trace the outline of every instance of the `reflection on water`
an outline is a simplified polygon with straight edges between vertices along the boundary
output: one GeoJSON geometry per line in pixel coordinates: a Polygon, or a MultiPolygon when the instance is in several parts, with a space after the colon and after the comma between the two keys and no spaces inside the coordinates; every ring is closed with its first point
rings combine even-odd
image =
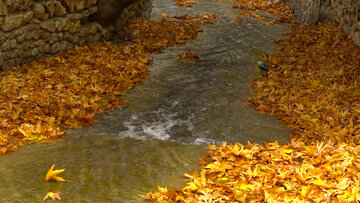
{"type": "Polygon", "coordinates": [[[287,27],[283,25],[264,25],[255,20],[240,23],[235,20],[235,13],[240,11],[233,9],[229,0],[201,0],[199,5],[192,8],[179,8],[172,5],[174,0],[154,0],[153,19],[161,18],[161,12],[165,10],[168,15],[201,14],[205,11],[218,13],[222,17],[217,24],[206,26],[196,39],[183,46],[172,47],[153,57],[154,61],[151,67],[151,74],[142,85],[137,86],[125,96],[131,103],[119,109],[100,114],[96,124],[82,129],[70,130],[65,140],[59,143],[25,146],[19,152],[0,157],[0,201],[38,202],[49,191],[60,191],[63,202],[102,202],[106,201],[129,202],[140,201],[138,195],[156,189],[157,185],[172,187],[178,187],[184,184],[183,172],[198,169],[197,161],[205,151],[205,144],[220,144],[225,141],[247,143],[247,141],[262,143],[278,140],[281,144],[288,140],[290,132],[279,125],[275,118],[260,113],[245,104],[245,98],[253,92],[247,84],[261,73],[255,72],[253,65],[262,58],[262,54],[270,52],[274,48],[273,39],[279,36],[287,27]],[[52,163],[56,163],[56,168],[66,168],[63,177],[72,181],[65,183],[46,183],[43,178],[52,163]],[[200,52],[200,59],[192,63],[178,61],[176,55],[185,51],[200,52]]]}

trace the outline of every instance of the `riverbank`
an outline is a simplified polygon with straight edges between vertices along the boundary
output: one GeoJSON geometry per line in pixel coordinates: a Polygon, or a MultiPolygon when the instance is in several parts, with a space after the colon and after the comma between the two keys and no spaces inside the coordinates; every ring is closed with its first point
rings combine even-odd
{"type": "Polygon", "coordinates": [[[145,195],[144,198],[151,201],[180,202],[242,201],[262,201],[269,202],[278,201],[315,202],[328,201],[360,201],[359,188],[359,143],[359,86],[357,77],[359,73],[360,49],[354,42],[349,39],[348,35],[335,24],[303,25],[299,24],[292,19],[288,6],[282,2],[274,1],[270,4],[265,1],[247,1],[237,0],[234,7],[254,11],[260,11],[278,16],[280,21],[292,23],[292,29],[281,39],[277,40],[279,47],[277,51],[264,57],[264,61],[269,65],[269,71],[251,83],[256,91],[255,95],[247,100],[261,112],[275,114],[282,123],[293,130],[291,143],[281,146],[276,143],[271,143],[264,147],[256,144],[211,146],[207,157],[203,159],[200,172],[192,175],[185,174],[190,180],[184,188],[169,190],[159,187],[158,191],[145,195]]]}
{"type": "Polygon", "coordinates": [[[92,44],[88,46],[78,47],[65,52],[61,52],[55,56],[26,64],[13,70],[0,72],[0,108],[1,112],[0,121],[0,153],[4,154],[10,151],[15,151],[21,145],[36,142],[51,142],[64,136],[66,132],[65,128],[70,127],[77,128],[95,123],[95,114],[118,107],[126,102],[119,97],[135,85],[142,82],[148,73],[148,64],[152,61],[147,57],[153,53],[157,53],[170,46],[177,44],[184,44],[190,39],[195,38],[200,30],[201,25],[212,23],[217,19],[217,15],[207,14],[203,16],[185,16],[164,18],[159,21],[140,19],[135,21],[126,28],[123,34],[124,39],[133,42],[120,45],[108,42],[92,44]],[[157,33],[157,39],[148,33],[157,33]]]}

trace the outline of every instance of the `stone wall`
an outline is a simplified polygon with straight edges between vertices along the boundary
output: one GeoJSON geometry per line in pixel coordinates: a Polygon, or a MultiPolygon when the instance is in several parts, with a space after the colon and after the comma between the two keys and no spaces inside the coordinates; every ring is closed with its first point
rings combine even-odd
{"type": "Polygon", "coordinates": [[[336,22],[347,32],[348,32],[355,42],[360,46],[360,0],[283,0],[288,3],[290,7],[293,11],[296,18],[301,22],[311,24],[315,24],[319,22],[336,22]]]}
{"type": "MultiPolygon", "coordinates": [[[[113,34],[121,29],[126,23],[135,18],[141,16],[145,17],[150,15],[152,2],[149,0],[133,0],[123,8],[119,8],[113,24],[104,25],[98,22],[93,16],[99,13],[98,0],[0,0],[0,70],[5,70],[28,62],[37,58],[50,56],[60,51],[66,50],[75,46],[80,46],[92,42],[109,38],[113,34]]],[[[100,12],[107,12],[105,9],[100,12]]]]}

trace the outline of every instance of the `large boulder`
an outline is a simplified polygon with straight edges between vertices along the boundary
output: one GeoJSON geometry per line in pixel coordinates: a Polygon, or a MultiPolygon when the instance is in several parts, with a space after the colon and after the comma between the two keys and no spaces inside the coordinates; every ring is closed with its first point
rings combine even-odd
{"type": "Polygon", "coordinates": [[[136,1],[134,0],[98,0],[97,4],[98,10],[99,11],[90,16],[90,20],[93,21],[100,23],[103,26],[107,26],[115,23],[116,20],[120,17],[124,10],[126,8],[132,3],[136,1]]]}

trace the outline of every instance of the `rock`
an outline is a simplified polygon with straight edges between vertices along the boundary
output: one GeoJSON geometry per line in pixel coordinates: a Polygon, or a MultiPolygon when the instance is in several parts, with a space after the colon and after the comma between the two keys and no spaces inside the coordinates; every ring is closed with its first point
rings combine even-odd
{"type": "Polygon", "coordinates": [[[0,15],[7,15],[8,14],[7,7],[1,0],[0,2],[0,15]]]}
{"type": "Polygon", "coordinates": [[[87,37],[83,37],[79,39],[78,44],[79,46],[83,46],[87,44],[88,44],[88,40],[87,37]]]}
{"type": "Polygon", "coordinates": [[[31,56],[34,57],[38,56],[40,53],[38,49],[39,48],[33,48],[31,52],[31,56]]]}
{"type": "Polygon", "coordinates": [[[90,5],[92,5],[90,6],[96,5],[97,1],[98,0],[88,0],[90,5]]]}
{"type": "Polygon", "coordinates": [[[74,6],[76,11],[80,11],[84,9],[84,0],[75,0],[74,6]]]}
{"type": "Polygon", "coordinates": [[[63,3],[68,13],[72,13],[74,10],[74,0],[62,0],[63,3]]]}
{"type": "Polygon", "coordinates": [[[96,13],[98,11],[98,7],[96,6],[92,6],[94,7],[89,8],[90,15],[96,13]]]}
{"type": "Polygon", "coordinates": [[[42,33],[42,31],[40,30],[34,30],[32,33],[32,37],[34,40],[38,40],[40,37],[42,33]]]}
{"type": "Polygon", "coordinates": [[[51,45],[48,43],[45,42],[41,44],[40,43],[39,47],[38,47],[40,52],[43,53],[51,53],[51,45]]]}
{"type": "Polygon", "coordinates": [[[113,32],[115,31],[115,27],[113,25],[109,25],[111,26],[108,26],[102,30],[102,34],[103,38],[107,39],[106,40],[110,39],[110,36],[111,38],[113,32]]]}
{"type": "Polygon", "coordinates": [[[28,49],[23,52],[26,57],[30,57],[31,55],[32,49],[28,49]]]}
{"type": "Polygon", "coordinates": [[[293,11],[295,18],[302,23],[313,24],[320,22],[326,23],[331,22],[335,22],[339,24],[342,29],[349,33],[352,38],[356,43],[360,45],[360,34],[356,34],[354,30],[354,25],[360,21],[360,0],[345,0],[341,1],[331,0],[284,0],[290,7],[293,11]]]}
{"type": "Polygon", "coordinates": [[[55,34],[53,33],[50,34],[49,32],[42,32],[40,36],[40,40],[41,39],[45,41],[49,41],[51,38],[51,34],[55,34]]]}
{"type": "Polygon", "coordinates": [[[99,24],[95,23],[89,23],[82,26],[83,31],[87,34],[93,35],[97,33],[99,28],[99,24]]]}
{"type": "Polygon", "coordinates": [[[43,1],[42,4],[44,7],[46,12],[48,13],[49,17],[52,17],[54,15],[55,9],[55,0],[45,0],[47,1],[43,1]]]}
{"type": "Polygon", "coordinates": [[[57,52],[65,50],[68,46],[69,46],[67,41],[60,41],[62,42],[57,42],[51,46],[51,52],[52,54],[56,54],[57,52]]]}
{"type": "Polygon", "coordinates": [[[20,0],[3,0],[4,4],[7,6],[7,10],[8,14],[12,13],[16,10],[20,3],[20,0]]]}
{"type": "Polygon", "coordinates": [[[86,9],[81,11],[81,15],[84,17],[88,17],[90,14],[90,13],[89,9],[86,9]]]}
{"type": "Polygon", "coordinates": [[[13,39],[9,41],[10,48],[13,49],[17,46],[17,43],[15,39],[13,39]]]}
{"type": "Polygon", "coordinates": [[[15,14],[6,15],[4,18],[3,25],[1,27],[3,31],[10,31],[16,28],[21,26],[22,24],[23,18],[23,14],[21,13],[13,13],[15,14]]]}
{"type": "Polygon", "coordinates": [[[57,32],[62,31],[65,26],[67,22],[68,21],[64,18],[58,18],[55,22],[55,27],[57,32]]]}
{"type": "Polygon", "coordinates": [[[92,21],[100,23],[103,26],[105,26],[113,24],[120,17],[126,7],[127,8],[131,3],[135,2],[132,0],[98,0],[97,3],[97,7],[98,11],[88,18],[92,21]]]}
{"type": "Polygon", "coordinates": [[[41,21],[39,19],[33,18],[30,20],[31,25],[32,24],[39,24],[41,21]]]}
{"type": "Polygon", "coordinates": [[[64,39],[67,41],[75,43],[79,40],[79,34],[77,33],[71,34],[67,32],[64,34],[64,39]]]}
{"type": "MultiPolygon", "coordinates": [[[[354,25],[352,29],[353,37],[354,41],[360,46],[360,21],[358,22],[354,25]]],[[[359,19],[360,17],[360,12],[359,14],[359,19]]]]}
{"type": "Polygon", "coordinates": [[[27,34],[24,33],[22,34],[20,34],[17,38],[16,36],[16,40],[18,44],[22,43],[25,39],[25,35],[27,34]]]}
{"type": "Polygon", "coordinates": [[[87,17],[91,15],[92,14],[96,13],[98,10],[96,6],[94,7],[92,7],[88,9],[86,9],[82,11],[81,10],[81,14],[84,16],[82,17],[87,17]]]}
{"type": "Polygon", "coordinates": [[[90,40],[91,42],[95,42],[99,40],[101,38],[101,34],[99,33],[97,33],[91,37],[90,40]]]}
{"type": "Polygon", "coordinates": [[[44,40],[40,40],[36,42],[35,41],[36,46],[37,46],[40,53],[50,53],[51,51],[51,45],[45,41],[44,40]]]}
{"type": "Polygon", "coordinates": [[[63,27],[62,26],[62,31],[68,31],[73,24],[71,20],[71,18],[65,18],[64,21],[65,19],[65,23],[63,27]]]}
{"type": "Polygon", "coordinates": [[[57,33],[57,36],[59,40],[63,40],[64,38],[64,34],[62,33],[57,33]]]}
{"type": "Polygon", "coordinates": [[[23,19],[22,23],[23,25],[29,22],[33,17],[33,12],[32,11],[28,11],[24,13],[23,19]]]}
{"type": "Polygon", "coordinates": [[[24,42],[20,44],[20,49],[25,50],[30,48],[30,43],[32,42],[28,41],[24,41],[24,42]]]}
{"type": "Polygon", "coordinates": [[[83,28],[82,28],[79,33],[79,36],[82,37],[86,35],[86,34],[83,28]]]}
{"type": "Polygon", "coordinates": [[[55,31],[55,25],[54,21],[48,20],[49,21],[44,21],[40,22],[40,24],[41,28],[48,31],[53,32],[55,31]]]}
{"type": "Polygon", "coordinates": [[[31,9],[33,13],[33,17],[41,20],[47,20],[49,16],[50,15],[46,13],[44,6],[40,3],[34,3],[31,7],[31,9]]]}
{"type": "Polygon", "coordinates": [[[81,25],[80,21],[79,21],[72,23],[72,24],[69,29],[69,32],[72,33],[79,32],[81,29],[81,25]]]}
{"type": "Polygon", "coordinates": [[[10,70],[14,67],[16,66],[16,62],[13,58],[13,60],[7,60],[6,66],[2,68],[5,70],[10,70]]]}
{"type": "Polygon", "coordinates": [[[18,9],[22,11],[22,10],[26,10],[31,7],[32,3],[33,5],[33,0],[20,0],[19,4],[18,9]]]}
{"type": "Polygon", "coordinates": [[[55,16],[65,16],[67,14],[66,10],[65,6],[64,8],[60,2],[56,2],[55,5],[55,16]]]}
{"type": "Polygon", "coordinates": [[[1,49],[3,51],[5,51],[10,49],[10,40],[6,40],[3,44],[2,42],[1,49]]]}
{"type": "Polygon", "coordinates": [[[58,38],[56,33],[52,33],[50,37],[49,43],[52,44],[53,44],[58,41],[58,38]]]}
{"type": "Polygon", "coordinates": [[[4,43],[7,39],[7,37],[5,33],[1,31],[0,32],[0,45],[4,43]]]}
{"type": "Polygon", "coordinates": [[[71,20],[79,20],[85,17],[81,14],[79,13],[75,13],[77,14],[71,14],[67,16],[69,16],[71,20]]]}

